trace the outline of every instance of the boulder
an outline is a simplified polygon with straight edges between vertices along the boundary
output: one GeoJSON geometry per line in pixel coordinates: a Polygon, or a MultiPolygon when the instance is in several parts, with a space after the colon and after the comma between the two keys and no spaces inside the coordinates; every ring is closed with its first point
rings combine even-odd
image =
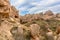
{"type": "Polygon", "coordinates": [[[23,40],[24,39],[23,36],[23,29],[20,27],[13,27],[10,31],[15,39],[16,40],[23,40]]]}
{"type": "Polygon", "coordinates": [[[50,16],[54,15],[52,11],[50,10],[47,11],[43,14],[46,15],[50,16]]]}
{"type": "MultiPolygon", "coordinates": [[[[10,5],[9,0],[0,0],[0,40],[15,40],[17,38],[13,37],[12,33],[10,31],[14,26],[16,24],[16,25],[19,25],[17,23],[18,20],[16,19],[16,20],[13,19],[18,18],[18,12],[16,11],[17,10],[10,5]],[[12,14],[12,15],[11,15],[12,14]],[[14,23],[13,23],[14,22],[14,23]]],[[[18,40],[20,40],[20,39],[19,39],[20,37],[22,38],[22,36],[20,36],[20,34],[22,34],[23,31],[22,28],[18,28],[18,29],[16,29],[18,32],[17,32],[17,35],[19,35],[19,38],[17,37],[18,40]],[[19,34],[19,33],[21,33],[19,34]],[[21,31],[20,30],[21,30],[21,31]],[[21,32],[22,31],[22,32],[21,32]]],[[[16,34],[16,33],[15,34],[16,34]]],[[[21,40],[22,40],[22,39],[21,40]]]]}
{"type": "Polygon", "coordinates": [[[56,16],[58,18],[60,18],[60,13],[57,13],[56,16]]]}
{"type": "Polygon", "coordinates": [[[49,40],[54,40],[54,37],[53,32],[47,32],[46,35],[46,39],[49,40]]]}
{"type": "Polygon", "coordinates": [[[34,24],[30,25],[30,30],[32,38],[32,39],[37,40],[39,40],[39,34],[40,26],[37,24],[34,24]]]}

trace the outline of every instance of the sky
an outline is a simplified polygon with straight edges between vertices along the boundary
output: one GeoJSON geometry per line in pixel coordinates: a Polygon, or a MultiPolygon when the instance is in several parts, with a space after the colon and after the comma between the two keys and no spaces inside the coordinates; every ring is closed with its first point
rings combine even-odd
{"type": "Polygon", "coordinates": [[[50,10],[54,12],[55,13],[59,13],[60,11],[60,0],[10,0],[11,5],[15,6],[17,9],[18,11],[19,9],[19,13],[20,15],[31,14],[38,13],[48,11],[46,10],[50,10]]]}

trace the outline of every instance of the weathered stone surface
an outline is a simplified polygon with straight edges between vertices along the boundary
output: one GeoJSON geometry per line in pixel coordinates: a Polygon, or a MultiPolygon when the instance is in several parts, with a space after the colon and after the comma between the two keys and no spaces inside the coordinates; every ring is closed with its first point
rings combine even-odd
{"type": "Polygon", "coordinates": [[[53,32],[47,32],[46,37],[47,40],[54,40],[54,37],[53,32]]]}
{"type": "Polygon", "coordinates": [[[56,31],[57,34],[60,34],[60,26],[57,26],[56,31]]]}
{"type": "Polygon", "coordinates": [[[31,33],[33,36],[38,35],[39,35],[40,26],[37,24],[32,24],[31,26],[30,24],[30,29],[31,33]]]}
{"type": "Polygon", "coordinates": [[[9,0],[0,0],[0,7],[1,7],[5,6],[9,4],[9,2],[8,4],[9,0]]]}
{"type": "Polygon", "coordinates": [[[60,40],[60,34],[58,34],[57,39],[58,40],[60,40]]]}
{"type": "MultiPolygon", "coordinates": [[[[60,14],[57,14],[55,15],[52,13],[52,11],[49,10],[45,12],[45,14],[41,13],[41,14],[32,14],[32,15],[31,14],[28,14],[24,16],[20,16],[21,18],[19,19],[19,14],[18,14],[18,10],[13,6],[10,5],[9,0],[0,0],[0,40],[43,40],[46,39],[46,40],[54,40],[54,34],[52,33],[53,31],[51,31],[49,28],[50,28],[50,25],[51,25],[52,28],[54,27],[52,25],[55,25],[55,22],[56,22],[56,26],[57,26],[57,24],[59,21],[56,21],[56,19],[60,19],[60,14]],[[21,19],[21,21],[24,25],[21,25],[19,20],[21,19]],[[30,25],[28,27],[24,26],[27,23],[27,25],[30,25]],[[47,20],[47,22],[46,22],[46,19],[49,19],[49,20],[47,20]],[[55,20],[50,20],[50,19],[55,19],[55,20]],[[53,22],[54,21],[54,24],[52,24],[53,22]],[[46,24],[48,24],[47,26],[46,24]],[[51,24],[50,24],[51,21],[51,24]],[[43,21],[41,22],[41,21],[43,21]],[[38,24],[40,24],[38,25],[38,24]],[[40,26],[40,25],[42,25],[40,26]],[[42,27],[40,28],[40,27],[42,27]],[[50,20],[50,21],[49,21],[50,20]],[[29,23],[29,24],[28,24],[29,23]],[[52,25],[51,24],[52,24],[52,25]],[[44,38],[45,37],[45,38],[44,38]]],[[[59,35],[60,34],[60,27],[57,27],[56,32],[57,34],[55,35],[56,36],[55,40],[57,39],[57,40],[60,40],[60,35],[59,35]],[[58,35],[59,37],[57,38],[57,36],[56,35],[58,35]]],[[[60,23],[59,24],[60,25],[60,23]]],[[[54,31],[55,32],[55,31],[54,31]]]]}
{"type": "Polygon", "coordinates": [[[9,13],[10,17],[16,18],[19,18],[18,10],[13,6],[11,6],[10,15],[9,13]]]}
{"type": "Polygon", "coordinates": [[[9,17],[7,16],[11,17],[18,18],[19,17],[17,9],[9,4],[9,0],[1,0],[0,3],[0,16],[1,14],[3,19],[3,16],[9,17]],[[9,15],[7,15],[7,14],[8,14],[9,15]]]}
{"type": "Polygon", "coordinates": [[[32,24],[31,26],[30,24],[30,28],[32,39],[35,40],[39,40],[39,34],[40,26],[36,24],[32,24]]]}
{"type": "Polygon", "coordinates": [[[23,31],[24,30],[20,27],[14,27],[10,30],[12,34],[15,39],[16,40],[24,40],[23,31]]]}
{"type": "MultiPolygon", "coordinates": [[[[11,33],[10,30],[13,29],[11,28],[15,26],[13,26],[14,24],[18,25],[16,22],[18,21],[17,18],[18,20],[19,15],[18,17],[18,13],[17,9],[16,9],[10,5],[9,0],[0,0],[0,40],[15,40],[15,39],[11,33]],[[15,19],[16,17],[17,19],[15,19]],[[14,20],[14,23],[13,22],[14,20]]],[[[19,30],[18,32],[22,34],[19,30]]],[[[20,30],[20,29],[21,28],[17,29],[20,30]]],[[[21,35],[21,37],[22,37],[22,36],[21,35]]],[[[21,38],[21,40],[22,40],[22,39],[21,38]]]]}
{"type": "Polygon", "coordinates": [[[0,38],[3,40],[14,40],[14,39],[11,33],[10,34],[10,30],[13,26],[11,23],[6,20],[4,21],[2,21],[0,28],[0,38]]]}
{"type": "Polygon", "coordinates": [[[60,18],[60,13],[58,13],[57,12],[56,17],[60,18]]]}
{"type": "Polygon", "coordinates": [[[52,11],[50,10],[47,11],[43,14],[46,15],[50,15],[48,16],[54,15],[52,11]]]}

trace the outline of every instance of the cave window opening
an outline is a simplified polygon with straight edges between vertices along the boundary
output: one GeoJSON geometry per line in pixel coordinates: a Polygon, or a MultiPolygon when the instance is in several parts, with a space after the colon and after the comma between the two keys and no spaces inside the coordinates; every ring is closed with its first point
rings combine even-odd
{"type": "Polygon", "coordinates": [[[18,16],[15,16],[15,18],[18,18],[18,16]]]}

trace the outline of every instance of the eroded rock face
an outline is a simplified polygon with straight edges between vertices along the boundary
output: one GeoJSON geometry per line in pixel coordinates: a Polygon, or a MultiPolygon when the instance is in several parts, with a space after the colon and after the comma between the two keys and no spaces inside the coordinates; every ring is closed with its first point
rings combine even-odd
{"type": "Polygon", "coordinates": [[[11,33],[10,34],[10,30],[13,26],[14,25],[10,24],[11,23],[5,20],[3,21],[2,22],[0,28],[0,39],[3,40],[14,40],[14,39],[11,33]]]}
{"type": "Polygon", "coordinates": [[[11,6],[10,15],[9,13],[10,17],[16,18],[19,18],[18,10],[13,6],[11,6]]]}
{"type": "Polygon", "coordinates": [[[0,18],[5,18],[9,17],[9,12],[10,10],[8,0],[0,0],[0,18]]]}
{"type": "Polygon", "coordinates": [[[32,40],[39,40],[39,34],[40,26],[36,24],[32,24],[31,26],[30,24],[30,29],[32,37],[32,40]]]}
{"type": "Polygon", "coordinates": [[[57,40],[60,40],[60,34],[58,34],[57,40]]]}
{"type": "Polygon", "coordinates": [[[49,19],[54,18],[54,15],[52,11],[51,10],[47,10],[49,11],[46,11],[42,17],[44,20],[51,20],[49,19]]]}
{"type": "Polygon", "coordinates": [[[59,18],[60,18],[60,13],[56,14],[56,17],[59,18]]]}
{"type": "Polygon", "coordinates": [[[46,39],[49,40],[54,40],[54,37],[53,32],[47,32],[46,36],[47,34],[46,39]]]}
{"type": "Polygon", "coordinates": [[[56,33],[59,34],[60,34],[60,27],[59,25],[56,29],[56,33]]]}
{"type": "Polygon", "coordinates": [[[24,40],[23,31],[24,30],[20,27],[13,27],[10,31],[15,39],[16,40],[24,40]]]}
{"type": "Polygon", "coordinates": [[[49,10],[45,12],[44,15],[48,15],[49,16],[54,15],[52,11],[50,10],[49,10]]]}
{"type": "MultiPolygon", "coordinates": [[[[18,22],[17,21],[19,20],[17,20],[19,16],[18,17],[18,12],[15,8],[10,5],[9,0],[0,0],[0,40],[15,40],[15,39],[11,33],[10,30],[13,28],[11,27],[15,27],[12,25],[16,24],[16,26],[18,22]],[[17,18],[17,19],[16,20],[16,18],[17,18]],[[14,23],[13,24],[13,22],[14,22],[14,23]]],[[[20,29],[19,27],[18,31],[19,30],[20,29]]],[[[19,31],[17,32],[19,32],[22,33],[19,31]]]]}
{"type": "Polygon", "coordinates": [[[9,0],[0,0],[0,7],[1,7],[5,6],[9,4],[9,2],[8,4],[9,0]]]}
{"type": "MultiPolygon", "coordinates": [[[[40,38],[42,38],[42,36],[40,37],[41,33],[44,33],[42,34],[43,36],[45,35],[45,38],[47,36],[48,40],[55,40],[53,39],[53,34],[51,32],[47,32],[47,31],[50,31],[48,30],[48,27],[46,27],[44,26],[45,28],[44,28],[43,32],[40,33],[40,26],[37,24],[34,23],[32,25],[29,26],[30,27],[23,26],[19,23],[19,19],[18,18],[19,18],[18,12],[15,7],[10,5],[9,0],[0,0],[0,40],[40,40],[40,38]],[[47,30],[47,31],[46,30],[47,30]],[[43,35],[44,34],[44,35],[43,35]],[[46,34],[46,35],[45,34],[46,34]]],[[[48,16],[46,16],[47,18],[49,18],[49,19],[53,17],[51,17],[53,15],[51,11],[48,11],[46,12],[47,14],[33,14],[33,15],[31,15],[29,14],[29,15],[26,15],[23,17],[21,18],[23,20],[22,22],[31,22],[31,21],[34,21],[34,20],[37,21],[37,20],[40,20],[42,18],[43,19],[42,16],[44,16],[44,18],[46,17],[44,15],[48,15],[48,16]],[[40,17],[41,17],[41,18],[40,17]]],[[[57,34],[60,34],[60,28],[59,27],[57,28],[57,34]]],[[[60,37],[59,37],[59,40],[60,40],[60,37]]],[[[44,22],[45,20],[43,21],[44,22]]],[[[41,23],[44,24],[44,23],[41,23]]]]}
{"type": "Polygon", "coordinates": [[[18,18],[19,17],[17,13],[18,13],[17,9],[14,7],[10,5],[9,0],[0,0],[0,14],[2,17],[3,19],[3,16],[9,17],[7,16],[11,17],[18,18]],[[8,14],[9,15],[7,15],[7,14],[8,14]]]}

